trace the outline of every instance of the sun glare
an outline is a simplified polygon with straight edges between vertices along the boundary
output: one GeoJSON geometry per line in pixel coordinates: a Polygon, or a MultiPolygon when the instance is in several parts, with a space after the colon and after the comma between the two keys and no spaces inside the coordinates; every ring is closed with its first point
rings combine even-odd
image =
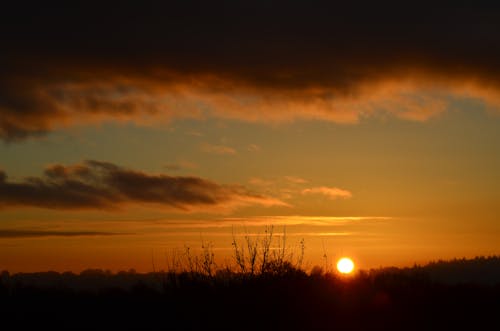
{"type": "Polygon", "coordinates": [[[340,273],[344,274],[348,274],[352,272],[354,268],[354,264],[352,260],[350,258],[344,257],[340,259],[339,259],[337,263],[337,268],[340,273]]]}

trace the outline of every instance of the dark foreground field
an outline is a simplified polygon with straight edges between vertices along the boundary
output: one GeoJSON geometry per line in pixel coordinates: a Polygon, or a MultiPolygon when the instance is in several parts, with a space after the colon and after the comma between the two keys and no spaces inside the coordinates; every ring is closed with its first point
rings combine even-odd
{"type": "Polygon", "coordinates": [[[286,263],[254,275],[230,272],[219,272],[211,276],[203,273],[162,273],[138,274],[127,272],[112,274],[97,270],[89,270],[79,275],[69,273],[3,274],[0,288],[1,330],[8,330],[126,330],[131,329],[146,330],[459,330],[500,330],[500,257],[434,263],[426,266],[403,269],[390,268],[360,272],[349,278],[324,273],[318,268],[311,273],[306,273],[286,263]]]}

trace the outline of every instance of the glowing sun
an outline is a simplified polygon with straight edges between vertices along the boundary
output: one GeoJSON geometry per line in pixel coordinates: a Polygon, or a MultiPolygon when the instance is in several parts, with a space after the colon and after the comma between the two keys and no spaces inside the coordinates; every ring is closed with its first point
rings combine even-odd
{"type": "Polygon", "coordinates": [[[337,263],[337,268],[340,273],[344,274],[348,274],[352,272],[354,268],[354,264],[352,260],[350,258],[344,257],[340,259],[339,259],[337,263]]]}

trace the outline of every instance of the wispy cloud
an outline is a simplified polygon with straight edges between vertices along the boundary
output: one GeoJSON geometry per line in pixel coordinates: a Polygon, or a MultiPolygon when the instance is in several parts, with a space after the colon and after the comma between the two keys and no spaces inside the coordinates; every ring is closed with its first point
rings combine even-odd
{"type": "Polygon", "coordinates": [[[0,229],[0,239],[21,238],[26,238],[49,237],[68,237],[91,236],[109,236],[120,235],[120,233],[108,232],[82,231],[55,231],[33,230],[18,230],[12,229],[4,230],[0,229]]]}
{"type": "Polygon", "coordinates": [[[346,199],[352,197],[352,193],[350,191],[334,187],[330,187],[323,186],[319,187],[315,187],[302,190],[302,194],[320,194],[325,196],[333,200],[340,198],[346,199]]]}
{"type": "Polygon", "coordinates": [[[358,233],[350,232],[298,232],[293,234],[296,236],[302,236],[321,237],[339,237],[352,236],[357,234],[358,233]]]}
{"type": "Polygon", "coordinates": [[[251,205],[272,206],[289,206],[285,202],[273,197],[255,193],[240,185],[230,185],[218,184],[209,180],[197,177],[170,176],[161,174],[149,174],[134,170],[126,169],[111,163],[90,160],[85,163],[67,166],[58,164],[50,166],[46,169],[43,177],[30,177],[21,182],[9,182],[5,173],[0,171],[0,207],[28,206],[55,209],[115,209],[130,204],[144,204],[181,211],[227,211],[238,207],[251,205]]]}
{"type": "MultiPolygon", "coordinates": [[[[153,222],[134,222],[143,232],[145,226],[152,226],[155,231],[167,231],[170,229],[190,229],[211,228],[230,229],[234,226],[251,227],[280,226],[301,226],[326,227],[341,227],[349,225],[378,224],[384,224],[397,218],[384,216],[321,216],[299,215],[271,215],[267,216],[228,217],[221,217],[202,219],[174,219],[156,220],[153,222]]],[[[129,231],[140,232],[133,227],[129,231]]],[[[349,231],[353,230],[351,227],[349,231]]]]}
{"type": "Polygon", "coordinates": [[[296,215],[282,215],[278,216],[274,215],[268,216],[242,217],[226,217],[222,222],[217,224],[232,224],[253,225],[257,226],[270,225],[297,225],[320,226],[341,226],[354,223],[373,222],[383,222],[393,220],[393,217],[379,216],[318,216],[296,215]]]}
{"type": "Polygon", "coordinates": [[[287,200],[293,199],[305,195],[314,195],[312,194],[322,195],[331,200],[340,199],[348,199],[352,197],[352,193],[350,191],[336,187],[320,186],[307,188],[309,181],[306,179],[296,176],[285,176],[272,179],[265,179],[258,177],[253,177],[248,180],[249,184],[264,190],[274,196],[278,196],[282,199],[287,200]]]}
{"type": "Polygon", "coordinates": [[[285,176],[284,179],[289,182],[293,184],[304,184],[309,182],[305,179],[300,177],[292,176],[285,176]]]}
{"type": "Polygon", "coordinates": [[[281,176],[276,178],[267,179],[256,177],[250,178],[248,182],[251,185],[266,190],[268,193],[286,200],[291,199],[301,194],[302,187],[310,181],[303,178],[296,176],[281,176]]]}
{"type": "Polygon", "coordinates": [[[204,142],[201,146],[201,150],[207,153],[221,155],[234,155],[237,153],[235,149],[234,148],[222,145],[216,145],[205,143],[204,142]]]}
{"type": "Polygon", "coordinates": [[[249,146],[248,144],[247,150],[251,152],[259,152],[261,149],[261,147],[255,144],[250,144],[249,146]]]}

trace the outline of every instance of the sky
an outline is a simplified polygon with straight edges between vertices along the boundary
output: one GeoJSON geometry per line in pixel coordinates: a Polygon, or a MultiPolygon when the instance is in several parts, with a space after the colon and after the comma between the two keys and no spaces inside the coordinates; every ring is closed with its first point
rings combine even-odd
{"type": "Polygon", "coordinates": [[[303,238],[307,265],[332,265],[340,256],[350,256],[360,268],[396,265],[405,266],[440,259],[500,254],[500,6],[494,2],[479,1],[469,4],[379,2],[367,5],[312,1],[130,2],[84,2],[60,3],[10,4],[0,12],[0,239],[0,268],[15,272],[57,270],[80,271],[87,268],[148,271],[166,268],[166,256],[189,246],[196,251],[209,242],[221,264],[231,260],[233,236],[240,241],[247,235],[258,241],[271,226],[277,239],[286,235],[290,253],[299,254],[303,238]]]}

